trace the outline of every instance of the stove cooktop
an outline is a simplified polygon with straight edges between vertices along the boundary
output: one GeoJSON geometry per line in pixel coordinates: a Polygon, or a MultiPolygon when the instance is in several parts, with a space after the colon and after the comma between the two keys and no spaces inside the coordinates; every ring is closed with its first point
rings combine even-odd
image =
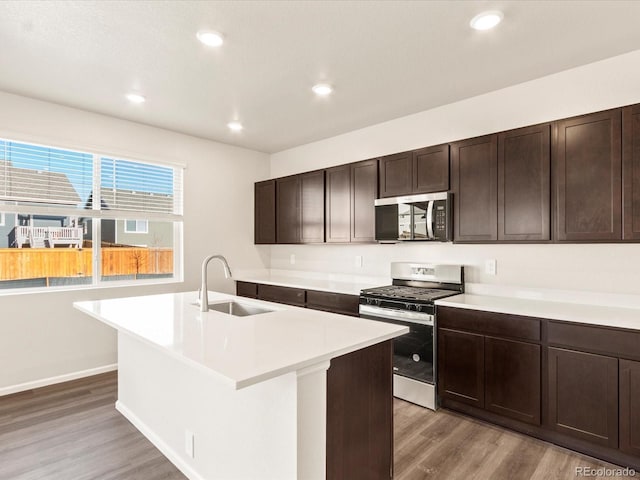
{"type": "Polygon", "coordinates": [[[424,302],[432,302],[438,299],[459,294],[460,292],[450,290],[403,286],[391,285],[387,286],[365,289],[361,291],[361,295],[366,296],[383,298],[381,297],[403,300],[414,300],[424,302]]]}

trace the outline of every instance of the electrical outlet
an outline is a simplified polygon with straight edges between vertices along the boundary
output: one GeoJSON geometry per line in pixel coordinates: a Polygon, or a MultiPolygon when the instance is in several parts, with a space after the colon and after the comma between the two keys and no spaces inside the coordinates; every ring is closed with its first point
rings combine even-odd
{"type": "Polygon", "coordinates": [[[494,259],[490,259],[485,261],[485,273],[491,275],[496,275],[497,273],[497,261],[494,259]]]}
{"type": "Polygon", "coordinates": [[[191,458],[195,458],[195,448],[194,450],[195,438],[194,433],[188,430],[185,430],[185,453],[191,458]]]}
{"type": "Polygon", "coordinates": [[[290,254],[290,264],[293,265],[297,262],[296,261],[295,254],[290,254]]]}
{"type": "Polygon", "coordinates": [[[363,257],[360,255],[356,255],[355,258],[355,262],[354,264],[356,268],[362,268],[363,264],[363,257]]]}

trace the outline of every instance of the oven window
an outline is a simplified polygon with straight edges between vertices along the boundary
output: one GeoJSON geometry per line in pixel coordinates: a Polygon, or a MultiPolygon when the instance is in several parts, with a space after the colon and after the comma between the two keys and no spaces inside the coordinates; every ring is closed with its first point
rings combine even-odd
{"type": "Polygon", "coordinates": [[[394,355],[393,364],[394,374],[400,375],[423,382],[434,384],[434,369],[433,326],[424,325],[394,321],[394,323],[402,323],[410,328],[410,332],[394,339],[394,355]]]}

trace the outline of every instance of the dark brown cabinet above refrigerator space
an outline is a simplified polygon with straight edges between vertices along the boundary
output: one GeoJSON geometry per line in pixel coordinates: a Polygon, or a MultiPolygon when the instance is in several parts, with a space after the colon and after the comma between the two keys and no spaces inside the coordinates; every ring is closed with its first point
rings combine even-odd
{"type": "Polygon", "coordinates": [[[400,196],[425,193],[440,192],[449,190],[449,144],[444,144],[436,146],[427,147],[411,151],[385,156],[380,159],[379,167],[380,185],[380,198],[400,196]]]}

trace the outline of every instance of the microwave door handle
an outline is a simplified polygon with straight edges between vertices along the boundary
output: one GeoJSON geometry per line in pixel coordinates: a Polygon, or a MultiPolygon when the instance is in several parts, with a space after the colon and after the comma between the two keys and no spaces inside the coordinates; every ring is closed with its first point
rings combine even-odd
{"type": "Polygon", "coordinates": [[[433,214],[434,202],[435,201],[431,200],[428,202],[428,206],[426,214],[426,222],[428,239],[432,240],[433,239],[435,238],[433,228],[433,214]]]}

